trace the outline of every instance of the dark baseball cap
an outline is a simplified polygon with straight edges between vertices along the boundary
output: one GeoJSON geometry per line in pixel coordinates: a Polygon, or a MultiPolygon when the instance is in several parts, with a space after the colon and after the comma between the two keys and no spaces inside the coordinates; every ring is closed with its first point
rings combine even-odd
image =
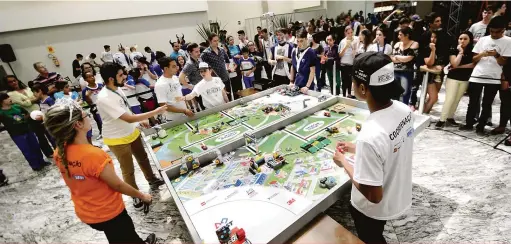
{"type": "Polygon", "coordinates": [[[352,72],[352,76],[355,81],[359,83],[362,83],[368,86],[373,96],[388,96],[388,98],[395,98],[400,96],[404,91],[404,90],[399,81],[396,80],[394,76],[394,65],[389,56],[379,52],[366,52],[359,55],[355,58],[352,72]]]}

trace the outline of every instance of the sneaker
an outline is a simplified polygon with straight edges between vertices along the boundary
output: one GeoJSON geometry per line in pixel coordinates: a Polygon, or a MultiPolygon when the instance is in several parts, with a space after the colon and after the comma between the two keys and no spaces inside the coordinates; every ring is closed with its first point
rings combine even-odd
{"type": "Polygon", "coordinates": [[[154,233],[152,233],[148,235],[145,241],[145,243],[150,244],[155,244],[156,242],[156,237],[154,233]]]}
{"type": "Polygon", "coordinates": [[[435,124],[435,128],[438,129],[442,129],[444,126],[446,122],[440,121],[439,121],[435,124]]]}
{"type": "Polygon", "coordinates": [[[96,139],[97,140],[101,140],[103,138],[102,135],[103,134],[99,134],[96,139]]]}
{"type": "Polygon", "coordinates": [[[165,184],[165,182],[160,179],[156,178],[156,179],[150,182],[149,183],[150,187],[153,189],[158,188],[160,186],[165,184]]]}
{"type": "Polygon", "coordinates": [[[507,140],[504,142],[505,147],[506,146],[511,146],[511,139],[507,140]]]}
{"type": "Polygon", "coordinates": [[[0,169],[0,187],[4,186],[8,184],[8,178],[4,175],[2,171],[0,169]]]}
{"type": "Polygon", "coordinates": [[[492,130],[491,130],[490,134],[493,135],[503,134],[505,131],[505,127],[504,127],[498,126],[500,127],[497,127],[492,130]]]}
{"type": "Polygon", "coordinates": [[[470,125],[466,124],[468,125],[463,125],[458,128],[463,131],[468,131],[473,130],[473,125],[470,125]]]}
{"type": "Polygon", "coordinates": [[[141,199],[137,198],[133,198],[133,205],[136,210],[142,210],[144,206],[143,201],[142,203],[141,199]]]}
{"type": "Polygon", "coordinates": [[[453,118],[448,118],[446,121],[449,126],[459,126],[459,122],[458,124],[453,118]]]}

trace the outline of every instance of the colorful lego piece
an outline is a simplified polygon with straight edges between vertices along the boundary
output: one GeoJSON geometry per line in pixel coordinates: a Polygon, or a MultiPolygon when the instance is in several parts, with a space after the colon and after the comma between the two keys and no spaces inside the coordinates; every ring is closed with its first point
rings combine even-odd
{"type": "Polygon", "coordinates": [[[180,167],[180,175],[186,175],[184,174],[188,173],[188,167],[186,162],[183,162],[180,167]]]}
{"type": "Polygon", "coordinates": [[[326,131],[331,134],[339,133],[339,129],[337,127],[333,126],[334,127],[328,127],[327,126],[326,131]]]}
{"type": "Polygon", "coordinates": [[[208,151],[208,147],[203,143],[201,143],[201,146],[200,144],[202,150],[206,151],[207,149],[208,151]]]}
{"type": "Polygon", "coordinates": [[[360,132],[362,127],[363,126],[359,123],[356,123],[356,127],[355,127],[357,132],[360,132]]]}
{"type": "Polygon", "coordinates": [[[217,158],[214,159],[213,162],[216,166],[219,166],[223,164],[224,163],[221,159],[217,157],[217,158]]]}
{"type": "Polygon", "coordinates": [[[331,117],[331,113],[329,111],[325,111],[324,114],[325,117],[331,117]]]}

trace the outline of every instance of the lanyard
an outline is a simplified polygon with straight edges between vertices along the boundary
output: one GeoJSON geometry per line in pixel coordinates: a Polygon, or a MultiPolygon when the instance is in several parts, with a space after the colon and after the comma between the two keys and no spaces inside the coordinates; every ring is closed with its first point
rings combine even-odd
{"type": "Polygon", "coordinates": [[[107,89],[116,94],[120,97],[121,97],[125,104],[129,111],[130,110],[131,112],[131,109],[127,100],[127,99],[116,91],[113,90],[108,87],[106,87],[107,89]]]}
{"type": "Polygon", "coordinates": [[[299,55],[300,53],[300,51],[297,47],[296,51],[297,61],[296,67],[297,65],[296,72],[299,72],[301,61],[307,52],[310,48],[309,46],[308,48],[304,50],[306,51],[303,51],[303,55],[299,55]]]}
{"type": "MultiPolygon", "coordinates": [[[[380,52],[379,47],[380,47],[378,43],[376,43],[377,47],[377,51],[380,52]]],[[[384,53],[385,52],[385,48],[386,44],[384,44],[383,47],[382,53],[384,53]]]]}

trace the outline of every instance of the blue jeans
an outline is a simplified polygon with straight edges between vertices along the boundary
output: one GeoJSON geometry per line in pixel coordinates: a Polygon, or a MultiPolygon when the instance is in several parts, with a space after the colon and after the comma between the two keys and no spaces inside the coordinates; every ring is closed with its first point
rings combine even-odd
{"type": "Polygon", "coordinates": [[[40,149],[40,146],[34,133],[33,132],[29,132],[23,135],[11,136],[11,137],[22,153],[28,162],[32,169],[38,169],[42,167],[45,163],[42,153],[40,149]]]}
{"type": "Polygon", "coordinates": [[[413,72],[403,71],[395,71],[395,79],[399,81],[400,81],[401,85],[404,89],[405,91],[402,97],[402,102],[405,104],[409,105],[410,103],[411,91],[413,80],[413,72]]]}

